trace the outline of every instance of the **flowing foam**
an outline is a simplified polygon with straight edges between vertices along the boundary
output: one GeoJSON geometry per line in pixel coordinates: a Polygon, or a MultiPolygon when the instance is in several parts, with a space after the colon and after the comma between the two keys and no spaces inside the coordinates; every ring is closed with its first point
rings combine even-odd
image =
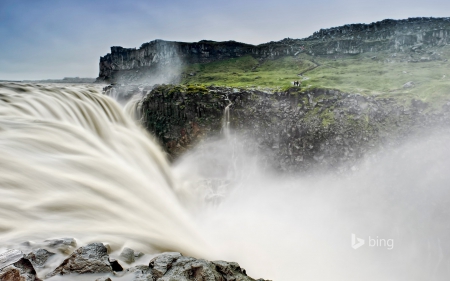
{"type": "Polygon", "coordinates": [[[164,155],[154,141],[129,118],[115,101],[103,95],[94,87],[65,87],[4,84],[0,88],[0,169],[0,240],[5,242],[33,240],[65,236],[78,238],[84,242],[103,241],[111,243],[113,250],[127,244],[148,252],[171,250],[183,252],[188,255],[206,257],[209,251],[175,194],[170,170],[164,155]]]}
{"type": "Polygon", "coordinates": [[[194,183],[190,189],[198,193],[197,197],[216,198],[220,203],[206,203],[197,214],[198,224],[207,238],[217,247],[221,259],[238,261],[247,271],[249,275],[275,280],[447,280],[450,276],[450,228],[447,224],[450,220],[449,194],[450,176],[448,169],[450,165],[450,133],[435,133],[427,136],[413,138],[400,147],[368,156],[352,174],[340,176],[324,173],[319,173],[305,177],[282,177],[260,168],[258,155],[248,147],[249,142],[233,138],[202,144],[178,161],[174,170],[176,175],[186,183],[194,183]],[[356,250],[351,247],[352,233],[365,240],[365,244],[356,250]],[[220,183],[220,179],[226,180],[228,186],[225,192],[214,183],[220,183]],[[211,177],[216,180],[206,185],[194,184],[211,177]],[[392,239],[393,246],[390,250],[382,239],[392,239]]]}

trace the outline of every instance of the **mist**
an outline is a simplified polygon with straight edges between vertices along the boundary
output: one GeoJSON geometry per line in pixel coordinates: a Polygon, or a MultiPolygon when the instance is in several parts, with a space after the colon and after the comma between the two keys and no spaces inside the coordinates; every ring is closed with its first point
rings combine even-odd
{"type": "Polygon", "coordinates": [[[245,268],[250,276],[261,277],[276,280],[446,280],[450,277],[449,208],[450,176],[447,169],[450,165],[449,132],[436,129],[433,133],[413,137],[400,146],[368,155],[350,174],[338,175],[332,172],[324,172],[303,176],[283,176],[258,165],[259,154],[249,153],[237,136],[203,144],[177,162],[174,171],[184,189],[196,194],[195,198],[203,198],[203,204],[198,202],[189,206],[202,232],[211,244],[218,247],[220,254],[217,258],[239,261],[240,265],[245,268]],[[352,248],[352,234],[366,242],[357,249],[352,248]]]}

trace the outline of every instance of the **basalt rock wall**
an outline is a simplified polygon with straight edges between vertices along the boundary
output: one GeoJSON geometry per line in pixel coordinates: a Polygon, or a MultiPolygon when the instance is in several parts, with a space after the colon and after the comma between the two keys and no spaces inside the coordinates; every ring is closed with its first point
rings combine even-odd
{"type": "Polygon", "coordinates": [[[105,56],[100,58],[100,67],[99,80],[110,81],[121,80],[121,75],[126,77],[127,72],[133,72],[140,71],[142,75],[155,74],[159,72],[168,72],[170,76],[171,69],[176,74],[181,64],[188,63],[204,63],[224,59],[243,56],[251,53],[254,46],[232,41],[224,42],[202,41],[195,43],[173,42],[160,40],[156,40],[151,42],[143,44],[139,49],[133,48],[111,47],[111,53],[105,56]]]}
{"type": "Polygon", "coordinates": [[[100,58],[98,81],[129,83],[139,83],[152,76],[155,82],[165,81],[178,82],[180,78],[180,65],[195,63],[204,63],[250,55],[258,59],[271,59],[284,56],[294,56],[304,52],[310,55],[317,55],[356,54],[389,50],[393,52],[408,52],[421,46],[442,46],[450,43],[450,18],[411,18],[406,20],[386,20],[369,24],[353,24],[327,29],[323,29],[304,39],[286,39],[276,42],[270,42],[256,46],[233,41],[221,42],[208,41],[204,40],[196,43],[172,42],[157,40],[145,43],[139,48],[110,47],[112,52],[100,58]]]}
{"type": "Polygon", "coordinates": [[[155,88],[146,95],[138,105],[138,118],[145,128],[159,139],[171,157],[175,158],[187,151],[200,141],[222,135],[224,112],[225,107],[230,104],[230,126],[232,131],[240,135],[247,150],[262,155],[261,161],[278,170],[292,172],[305,172],[314,169],[331,169],[342,171],[350,169],[364,156],[382,147],[398,144],[406,137],[427,128],[442,124],[449,124],[450,116],[450,103],[444,104],[439,113],[428,113],[428,104],[415,100],[405,105],[391,99],[370,97],[327,89],[318,89],[307,91],[300,91],[296,86],[285,92],[266,92],[254,89],[244,89],[217,87],[174,86],[164,85],[155,88]]]}

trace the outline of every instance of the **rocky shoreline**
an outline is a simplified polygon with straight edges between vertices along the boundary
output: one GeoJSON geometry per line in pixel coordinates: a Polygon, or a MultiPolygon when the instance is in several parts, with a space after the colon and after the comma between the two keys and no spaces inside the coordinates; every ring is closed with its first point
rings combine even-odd
{"type": "MultiPolygon", "coordinates": [[[[36,281],[48,279],[57,276],[63,276],[63,280],[71,280],[75,278],[83,280],[109,281],[118,279],[123,280],[143,281],[194,280],[217,281],[231,280],[242,281],[255,281],[252,277],[247,276],[246,271],[235,262],[211,261],[186,257],[179,253],[169,252],[156,255],[149,262],[144,264],[144,254],[125,247],[117,260],[110,257],[110,250],[108,246],[102,243],[92,243],[74,250],[76,246],[75,239],[66,238],[62,239],[47,240],[45,248],[37,248],[25,254],[21,250],[11,249],[0,253],[0,281],[36,281]],[[56,268],[52,268],[50,260],[60,259],[65,258],[56,268]]],[[[262,278],[256,281],[264,281],[262,278]]]]}

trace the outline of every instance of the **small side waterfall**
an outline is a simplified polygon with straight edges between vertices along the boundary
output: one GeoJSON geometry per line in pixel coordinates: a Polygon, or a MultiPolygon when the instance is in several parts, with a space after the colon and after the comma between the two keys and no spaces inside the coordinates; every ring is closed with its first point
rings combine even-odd
{"type": "Polygon", "coordinates": [[[222,132],[225,137],[228,138],[230,133],[230,127],[229,129],[230,121],[230,107],[232,104],[227,95],[226,101],[227,99],[229,103],[226,107],[225,107],[222,120],[222,132]]]}

